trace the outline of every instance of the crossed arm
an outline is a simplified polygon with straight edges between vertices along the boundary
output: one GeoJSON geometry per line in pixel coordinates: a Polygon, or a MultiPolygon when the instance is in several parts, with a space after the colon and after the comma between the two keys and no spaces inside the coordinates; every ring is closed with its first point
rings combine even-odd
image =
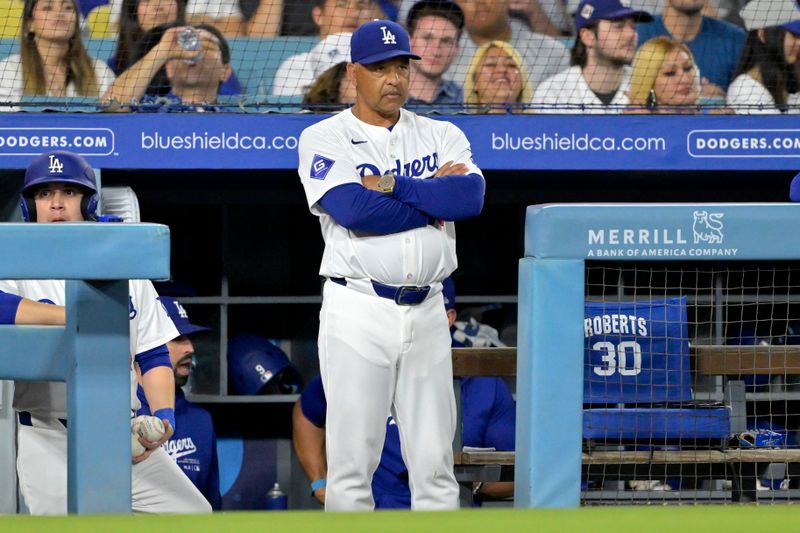
{"type": "Polygon", "coordinates": [[[485,185],[483,177],[478,174],[468,174],[466,165],[449,161],[437,170],[431,179],[422,180],[397,175],[395,190],[391,195],[377,191],[377,183],[381,176],[366,176],[362,178],[362,186],[352,183],[337,186],[329,190],[319,201],[320,205],[341,225],[349,229],[377,234],[389,234],[427,226],[432,219],[455,221],[476,216],[482,210],[485,185]]]}

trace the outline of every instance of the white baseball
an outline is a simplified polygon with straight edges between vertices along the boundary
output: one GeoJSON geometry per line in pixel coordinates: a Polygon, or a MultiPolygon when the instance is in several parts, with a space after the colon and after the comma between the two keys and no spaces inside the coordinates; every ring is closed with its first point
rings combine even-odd
{"type": "Polygon", "coordinates": [[[131,452],[132,457],[137,457],[145,453],[146,449],[140,442],[138,438],[140,436],[135,432],[131,432],[131,442],[132,454],[131,452]]]}
{"type": "Polygon", "coordinates": [[[134,422],[134,426],[137,430],[138,434],[146,440],[152,442],[157,442],[162,438],[165,432],[165,427],[163,422],[159,418],[152,416],[140,416],[134,422]]]}

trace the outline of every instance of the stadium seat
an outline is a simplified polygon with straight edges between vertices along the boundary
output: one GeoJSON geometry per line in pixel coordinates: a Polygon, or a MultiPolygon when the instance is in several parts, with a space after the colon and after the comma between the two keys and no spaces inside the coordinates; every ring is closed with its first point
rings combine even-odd
{"type": "Polygon", "coordinates": [[[231,50],[231,66],[236,73],[243,88],[245,94],[263,97],[271,94],[273,79],[278,68],[284,59],[296,54],[309,51],[319,41],[318,37],[277,37],[260,39],[238,38],[229,39],[231,50]]]}
{"type": "Polygon", "coordinates": [[[0,0],[0,29],[0,38],[18,38],[23,10],[23,2],[18,0],[0,0]]]}
{"type": "Polygon", "coordinates": [[[730,433],[730,415],[727,407],[712,408],[691,406],[692,394],[685,296],[646,301],[624,302],[587,302],[585,306],[585,361],[584,402],[588,408],[584,410],[584,439],[605,443],[609,441],[634,440],[640,442],[688,439],[709,439],[723,441],[730,433]]]}
{"type": "Polygon", "coordinates": [[[111,5],[106,4],[98,6],[91,10],[87,16],[86,20],[86,24],[89,29],[89,34],[91,39],[116,39],[118,32],[117,23],[112,21],[111,5]]]}

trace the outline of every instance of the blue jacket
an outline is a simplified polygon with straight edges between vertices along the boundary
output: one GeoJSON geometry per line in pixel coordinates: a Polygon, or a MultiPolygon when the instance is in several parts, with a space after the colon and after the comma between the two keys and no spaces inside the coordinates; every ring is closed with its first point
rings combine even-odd
{"type": "MultiPolygon", "coordinates": [[[[215,431],[210,413],[205,409],[187,400],[181,389],[176,389],[175,405],[176,428],[174,434],[163,446],[171,457],[206,498],[215,510],[221,509],[221,502],[219,483],[219,471],[215,431]]],[[[150,409],[141,386],[136,392],[143,406],[137,411],[137,415],[150,415],[150,409]]]]}

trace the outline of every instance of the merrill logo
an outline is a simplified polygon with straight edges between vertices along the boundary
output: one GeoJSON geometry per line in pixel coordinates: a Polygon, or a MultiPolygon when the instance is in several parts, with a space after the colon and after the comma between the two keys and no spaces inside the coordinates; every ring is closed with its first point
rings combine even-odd
{"type": "Polygon", "coordinates": [[[724,213],[710,213],[703,210],[693,212],[694,220],[692,228],[694,241],[695,244],[704,243],[714,244],[723,242],[724,235],[722,231],[723,225],[720,219],[724,216],[724,213]]]}

